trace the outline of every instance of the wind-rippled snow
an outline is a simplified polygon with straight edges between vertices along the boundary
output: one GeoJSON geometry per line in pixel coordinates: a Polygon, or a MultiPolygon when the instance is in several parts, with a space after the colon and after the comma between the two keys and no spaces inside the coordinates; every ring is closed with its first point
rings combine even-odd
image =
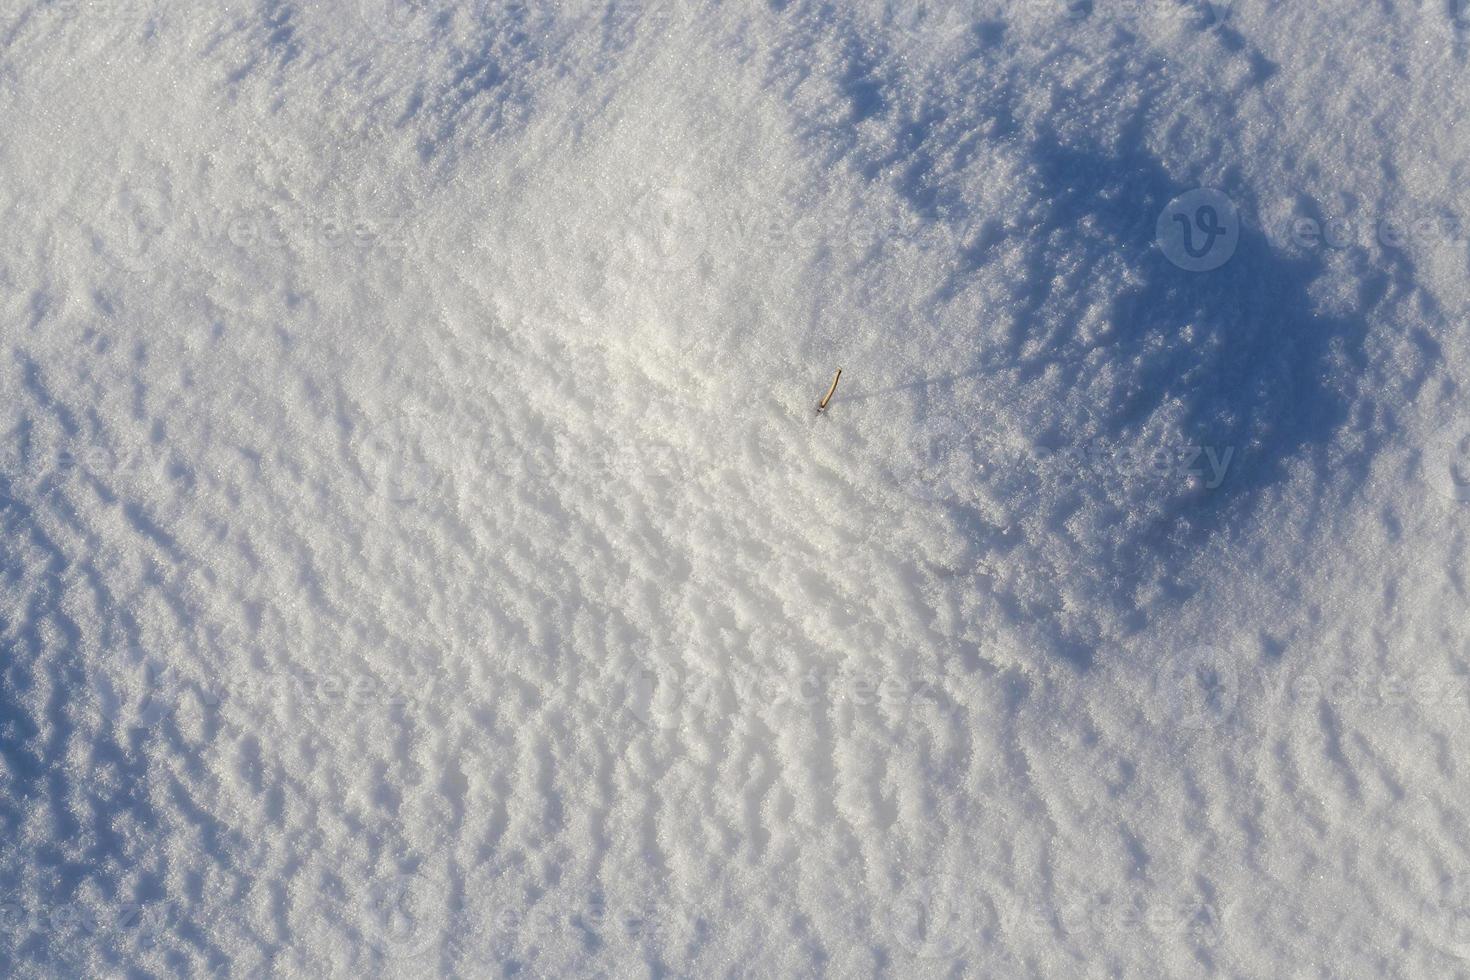
{"type": "Polygon", "coordinates": [[[14,2],[0,9],[0,656],[0,971],[19,976],[1446,976],[1470,970],[1470,834],[1466,821],[1470,441],[1464,92],[1469,20],[1458,5],[1107,0],[923,3],[305,0],[14,2]],[[827,413],[812,411],[838,366],[844,377],[827,413]]]}

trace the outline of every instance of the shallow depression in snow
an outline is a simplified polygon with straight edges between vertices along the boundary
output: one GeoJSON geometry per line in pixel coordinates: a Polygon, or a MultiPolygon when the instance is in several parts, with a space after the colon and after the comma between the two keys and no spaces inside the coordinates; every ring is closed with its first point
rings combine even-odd
{"type": "Polygon", "coordinates": [[[1470,961],[1470,888],[1463,792],[1470,419],[1459,403],[1467,353],[1462,163],[1465,18],[1451,8],[1394,1],[1354,14],[1264,2],[717,3],[118,0],[102,4],[23,2],[0,13],[0,653],[0,965],[18,975],[1293,975],[1447,975],[1470,961]],[[838,367],[843,378],[826,412],[814,409],[838,367]]]}

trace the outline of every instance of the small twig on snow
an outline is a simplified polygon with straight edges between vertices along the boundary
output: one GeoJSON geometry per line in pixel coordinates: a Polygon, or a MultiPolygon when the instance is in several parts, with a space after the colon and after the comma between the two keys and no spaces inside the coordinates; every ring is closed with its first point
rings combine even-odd
{"type": "Polygon", "coordinates": [[[842,369],[838,368],[828,391],[819,403],[816,410],[818,414],[824,413],[837,388],[838,384],[842,375],[842,369]]]}

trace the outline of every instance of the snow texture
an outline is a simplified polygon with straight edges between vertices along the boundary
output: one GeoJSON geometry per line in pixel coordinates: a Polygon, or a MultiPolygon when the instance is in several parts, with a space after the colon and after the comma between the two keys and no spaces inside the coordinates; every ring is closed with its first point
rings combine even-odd
{"type": "Polygon", "coordinates": [[[17,976],[1345,977],[1470,975],[1470,619],[1470,277],[1470,9],[1460,0],[1383,0],[1375,4],[1217,0],[4,0],[0,23],[0,973],[17,976]],[[827,413],[813,411],[838,366],[844,377],[827,413]]]}

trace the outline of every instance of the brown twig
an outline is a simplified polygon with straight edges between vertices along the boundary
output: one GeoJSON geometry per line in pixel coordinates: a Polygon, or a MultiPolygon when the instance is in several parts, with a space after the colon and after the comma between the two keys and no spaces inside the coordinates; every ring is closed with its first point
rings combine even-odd
{"type": "Polygon", "coordinates": [[[836,390],[842,374],[842,369],[838,368],[828,391],[818,404],[817,411],[819,414],[825,412],[836,390]]]}

